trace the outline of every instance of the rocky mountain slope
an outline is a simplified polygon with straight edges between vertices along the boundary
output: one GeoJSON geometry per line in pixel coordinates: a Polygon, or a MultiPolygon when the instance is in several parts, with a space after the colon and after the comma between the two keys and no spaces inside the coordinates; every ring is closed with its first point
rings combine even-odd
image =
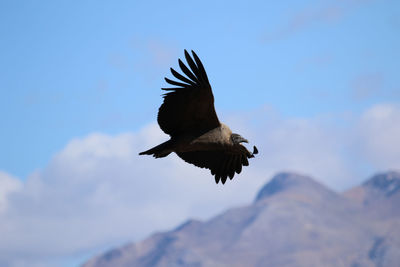
{"type": "Polygon", "coordinates": [[[259,191],[254,202],[247,206],[231,209],[205,222],[190,220],[172,231],[156,234],[141,242],[115,249],[92,259],[82,266],[87,267],[126,266],[347,266],[400,266],[400,173],[389,172],[376,175],[363,184],[342,194],[335,193],[309,177],[291,173],[282,173],[277,175],[259,191]]]}

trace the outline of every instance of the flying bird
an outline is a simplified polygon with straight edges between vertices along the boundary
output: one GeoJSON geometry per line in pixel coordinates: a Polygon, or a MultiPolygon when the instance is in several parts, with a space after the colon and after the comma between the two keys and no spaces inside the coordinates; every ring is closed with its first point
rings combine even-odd
{"type": "Polygon", "coordinates": [[[248,140],[237,134],[232,132],[228,126],[220,122],[217,116],[214,106],[214,99],[210,83],[203,65],[196,53],[192,50],[193,59],[185,49],[184,53],[189,69],[179,58],[178,62],[181,69],[186,77],[171,68],[171,73],[178,81],[165,78],[166,82],[174,86],[173,88],[161,88],[168,92],[163,95],[164,101],[159,110],[157,120],[160,127],[166,134],[170,135],[170,140],[141,153],[138,155],[151,155],[157,158],[165,157],[174,152],[185,161],[198,167],[210,169],[215,178],[216,184],[220,181],[224,184],[229,176],[231,180],[236,173],[240,174],[243,166],[249,166],[248,158],[253,158],[258,151],[254,145],[252,153],[244,146],[240,143],[248,143],[248,140]]]}

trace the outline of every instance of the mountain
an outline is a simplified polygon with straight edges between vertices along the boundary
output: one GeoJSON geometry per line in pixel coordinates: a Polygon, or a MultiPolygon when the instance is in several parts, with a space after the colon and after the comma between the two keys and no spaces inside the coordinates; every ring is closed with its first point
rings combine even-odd
{"type": "Polygon", "coordinates": [[[253,203],[243,207],[231,209],[205,222],[190,220],[170,232],[156,233],[143,241],[112,250],[85,263],[83,267],[129,266],[353,266],[397,266],[400,262],[400,214],[398,206],[400,193],[400,173],[389,172],[374,176],[365,183],[342,194],[332,191],[309,177],[292,173],[281,173],[277,175],[259,191],[253,203]],[[382,204],[391,208],[381,208],[382,204]]]}
{"type": "Polygon", "coordinates": [[[362,205],[367,211],[374,213],[382,218],[388,217],[391,218],[394,216],[400,216],[400,207],[398,203],[400,203],[400,173],[392,171],[386,173],[378,174],[374,176],[361,185],[350,190],[344,193],[346,197],[362,205]]]}

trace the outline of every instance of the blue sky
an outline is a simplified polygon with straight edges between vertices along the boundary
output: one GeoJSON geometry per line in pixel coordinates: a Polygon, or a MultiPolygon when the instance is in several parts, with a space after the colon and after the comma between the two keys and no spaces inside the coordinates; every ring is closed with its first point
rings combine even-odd
{"type": "MultiPolygon", "coordinates": [[[[400,145],[395,137],[399,128],[390,128],[382,139],[388,140],[389,144],[376,141],[383,126],[391,126],[398,121],[400,98],[400,2],[393,0],[334,0],[330,1],[206,1],[198,2],[176,1],[113,1],[0,1],[0,123],[0,170],[23,191],[36,179],[52,184],[53,179],[73,179],[63,172],[58,172],[70,150],[96,149],[87,143],[111,146],[124,142],[137,145],[134,151],[144,148],[137,143],[143,134],[150,131],[155,137],[148,142],[149,146],[165,138],[154,124],[158,108],[162,101],[160,87],[166,86],[163,77],[170,76],[169,67],[177,68],[177,59],[183,57],[183,49],[194,49],[204,63],[214,91],[216,108],[222,121],[227,121],[247,132],[254,140],[266,144],[267,154],[270,147],[283,151],[276,166],[264,173],[272,173],[282,166],[290,168],[309,164],[303,160],[308,154],[300,146],[294,153],[291,149],[308,141],[315,134],[313,146],[330,144],[327,150],[337,154],[337,162],[346,161],[346,171],[340,172],[344,177],[357,176],[354,180],[344,182],[344,178],[335,180],[327,175],[326,183],[338,189],[349,188],[375,171],[399,167],[395,150],[400,145]],[[289,150],[281,149],[275,144],[287,144],[292,140],[298,140],[289,150]],[[292,139],[291,132],[304,133],[303,135],[292,139]],[[295,160],[286,156],[292,153],[299,155],[295,160]],[[370,134],[360,141],[356,136],[370,134]],[[133,135],[126,139],[124,134],[133,135]]],[[[82,245],[79,251],[37,256],[38,261],[50,258],[66,262],[90,251],[95,252],[123,240],[124,234],[135,240],[160,227],[172,226],[187,216],[207,217],[216,212],[202,205],[201,212],[196,212],[196,202],[166,224],[157,224],[138,235],[122,232],[117,236],[106,236],[100,242],[82,245]]],[[[257,180],[239,200],[248,199],[257,187],[265,181],[264,177],[257,180]]],[[[25,206],[6,199],[11,211],[28,212],[25,206]]],[[[322,170],[336,165],[331,161],[318,165],[315,174],[325,175],[322,170]]],[[[305,171],[314,174],[315,169],[305,167],[305,171]]],[[[221,205],[221,209],[232,204],[228,201],[221,205]]],[[[319,152],[308,156],[317,158],[319,152]]],[[[119,151],[116,158],[110,157],[118,163],[119,151]]]]}
{"type": "Polygon", "coordinates": [[[154,119],[157,108],[161,101],[159,88],[164,85],[163,77],[169,75],[168,66],[177,66],[177,57],[183,57],[183,49],[194,49],[200,55],[206,66],[215,91],[217,110],[245,110],[266,105],[274,106],[281,113],[288,116],[312,116],[316,114],[350,110],[358,112],[375,102],[399,99],[398,67],[400,59],[399,23],[399,3],[395,1],[298,1],[275,3],[262,1],[203,4],[191,4],[184,2],[149,2],[138,4],[130,1],[115,3],[107,1],[54,2],[2,1],[0,32],[3,40],[0,45],[1,57],[1,119],[2,123],[0,168],[24,178],[36,168],[44,167],[49,158],[73,137],[82,136],[94,131],[113,133],[137,129],[154,119]],[[372,92],[358,99],[353,96],[352,80],[364,75],[366,80],[370,74],[379,86],[379,92],[372,92]]]}

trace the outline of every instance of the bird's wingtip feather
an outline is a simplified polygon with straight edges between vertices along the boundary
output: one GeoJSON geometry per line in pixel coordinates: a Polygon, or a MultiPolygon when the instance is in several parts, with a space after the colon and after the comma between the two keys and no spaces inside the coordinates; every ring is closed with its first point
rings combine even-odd
{"type": "Polygon", "coordinates": [[[253,146],[253,154],[258,154],[258,150],[256,146],[253,146]]]}

